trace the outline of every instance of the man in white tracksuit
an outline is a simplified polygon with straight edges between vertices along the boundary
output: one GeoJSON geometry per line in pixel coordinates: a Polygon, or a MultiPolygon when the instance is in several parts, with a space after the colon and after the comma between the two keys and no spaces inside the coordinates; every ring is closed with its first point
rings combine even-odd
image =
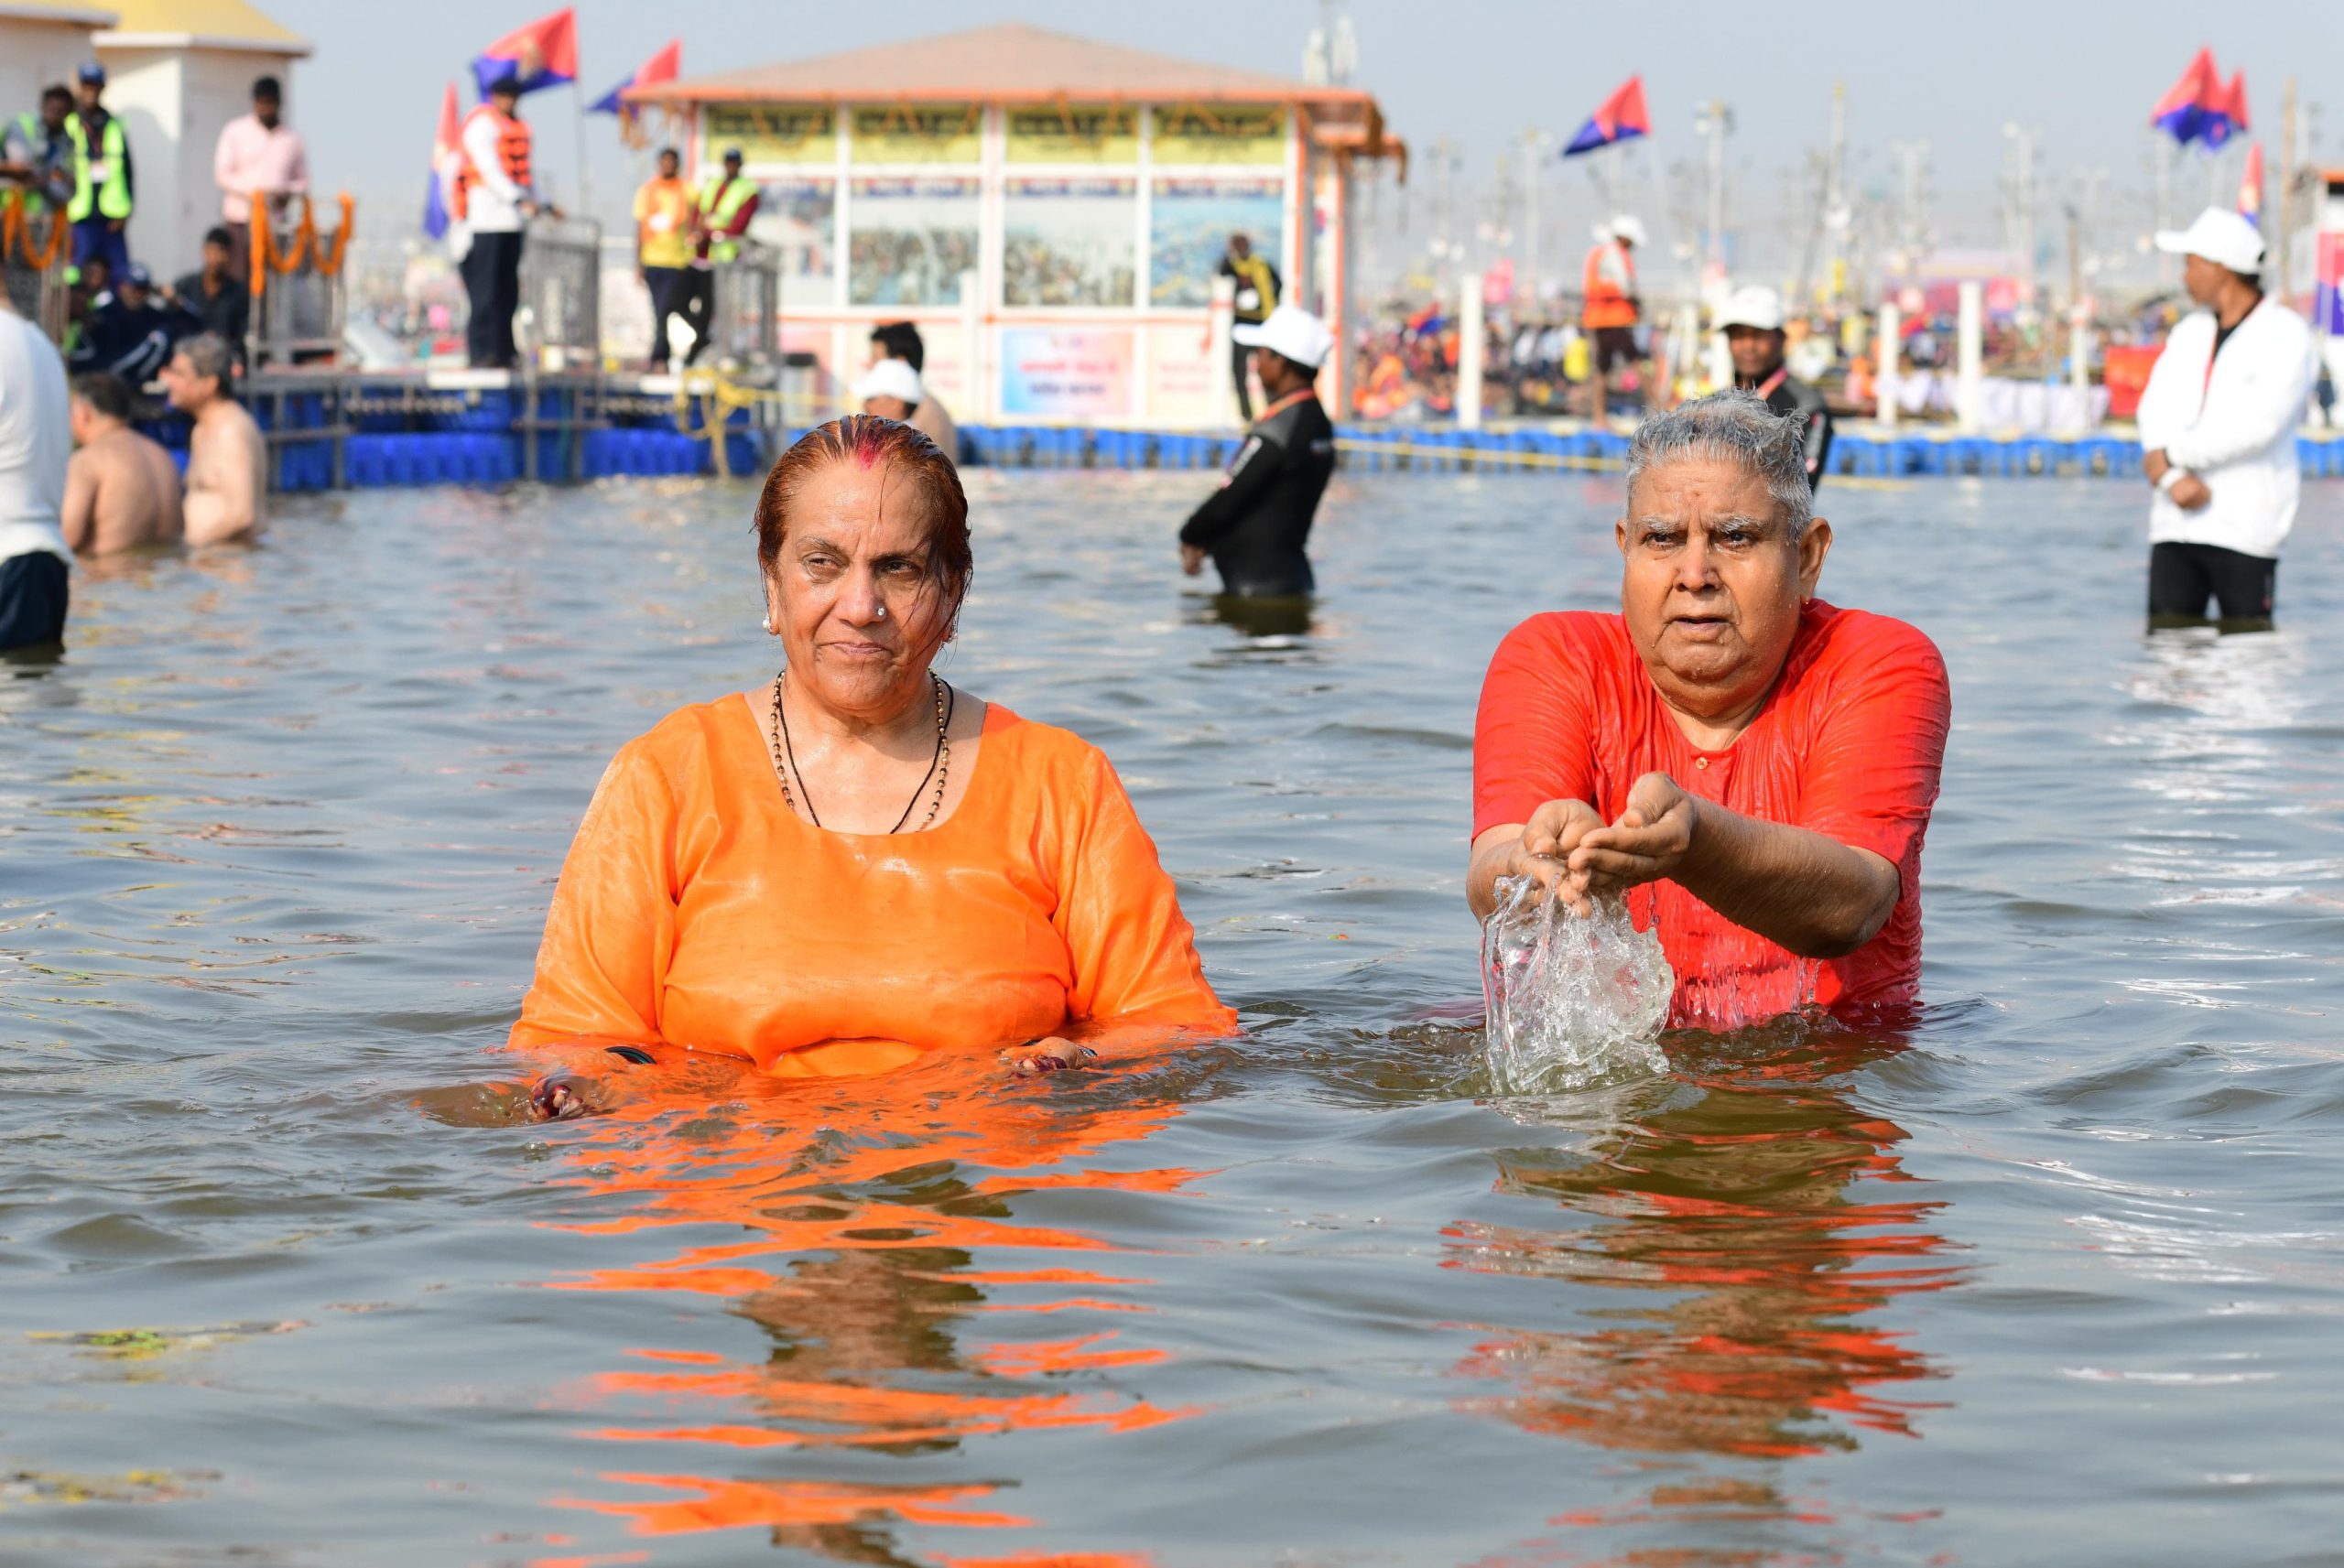
{"type": "Polygon", "coordinates": [[[2159,232],[2158,248],[2185,256],[2184,286],[2198,308],[2176,324],[2143,390],[2137,415],[2145,477],[2157,488],[2151,513],[2150,627],[2205,625],[2209,599],[2219,606],[2219,624],[2223,631],[2270,630],[2279,549],[2295,519],[2301,492],[2296,431],[2319,370],[2315,339],[2305,319],[2261,293],[2263,241],[2253,224],[2236,212],[2208,207],[2186,232],[2159,232]]]}

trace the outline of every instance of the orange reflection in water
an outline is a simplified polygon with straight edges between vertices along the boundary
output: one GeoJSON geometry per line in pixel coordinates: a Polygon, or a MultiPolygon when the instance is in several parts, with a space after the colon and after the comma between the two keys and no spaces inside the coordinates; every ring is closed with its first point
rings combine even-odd
{"type": "MultiPolygon", "coordinates": [[[[1680,1076],[1656,1089],[1651,1108],[1590,1149],[1524,1151],[1500,1160],[1499,1191],[1557,1200],[1594,1222],[1562,1231],[1460,1224],[1449,1227],[1448,1267],[1552,1279],[1622,1293],[1621,1304],[1587,1314],[1603,1325],[1568,1332],[1492,1331],[1460,1371],[1512,1385],[1513,1391],[1469,1404],[1528,1430],[1658,1458],[1639,1462],[1669,1476],[1631,1505],[1565,1515],[1557,1524],[1585,1525],[1748,1518],[1828,1524],[1828,1508],[1781,1495],[1769,1478],[1697,1473],[1713,1460],[1776,1460],[1856,1448],[1861,1431],[1915,1438],[1918,1413],[1942,1406],[1892,1391],[1943,1374],[1901,1333],[1865,1320],[1904,1294],[1945,1289],[1962,1275],[1929,1223],[1939,1202],[1920,1195],[1894,1154],[1905,1130],[1854,1104],[1840,1082],[1859,1066],[1899,1049],[1897,1042],[1848,1034],[1827,1026],[1778,1029],[1771,1044],[1750,1036],[1672,1050],[1680,1076]]],[[[1696,1552],[1686,1563],[1731,1562],[1696,1552]]]]}
{"type": "Polygon", "coordinates": [[[653,1097],[562,1131],[580,1191],[628,1200],[625,1213],[559,1226],[587,1238],[635,1237],[687,1227],[703,1232],[663,1254],[548,1283],[549,1289],[712,1297],[765,1331],[766,1353],[747,1361],[700,1349],[646,1346],[630,1352],[634,1365],[585,1375],[563,1392],[594,1407],[652,1408],[659,1416],[609,1421],[581,1433],[596,1441],[673,1445],[687,1464],[609,1470],[600,1480],[635,1495],[555,1499],[619,1519],[641,1536],[757,1528],[776,1544],[848,1562],[1141,1568],[1142,1559],[1115,1556],[901,1557],[893,1537],[901,1526],[1004,1529],[1035,1522],[1002,1503],[998,1480],[937,1479],[932,1460],[985,1435],[1076,1428],[1112,1437],[1193,1413],[1153,1405],[1112,1386],[1117,1370],[1162,1362],[1163,1351],[1122,1343],[1117,1330],[1024,1336],[1019,1326],[1066,1311],[1146,1313],[1128,1293],[1150,1281],[1102,1257],[1115,1249],[1084,1229],[1020,1221],[1014,1201],[1031,1191],[1177,1195],[1199,1172],[1099,1169],[1091,1158],[1142,1141],[1172,1119],[1191,1083],[1123,1068],[1058,1081],[1007,1081],[995,1063],[939,1061],[879,1079],[739,1082],[719,1105],[653,1097]],[[1071,1255],[1064,1265],[1027,1267],[1035,1251],[1071,1255]],[[917,1479],[885,1476],[899,1462],[917,1463],[917,1479]]]}

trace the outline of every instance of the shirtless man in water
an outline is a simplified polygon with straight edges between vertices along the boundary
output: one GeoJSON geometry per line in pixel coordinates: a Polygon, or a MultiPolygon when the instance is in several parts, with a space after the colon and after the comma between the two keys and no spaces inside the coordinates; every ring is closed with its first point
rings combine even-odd
{"type": "Polygon", "coordinates": [[[266,524],[267,451],[266,439],[252,417],[228,394],[233,355],[226,341],[207,331],[180,341],[160,377],[172,405],[194,417],[184,503],[185,539],[190,546],[256,536],[266,524]]]}
{"type": "Polygon", "coordinates": [[[130,427],[134,395],[128,384],[112,373],[93,371],[73,378],[70,418],[77,449],[70,462],[60,518],[66,542],[82,555],[103,556],[148,544],[176,543],[182,534],[179,474],[164,447],[130,427]]]}

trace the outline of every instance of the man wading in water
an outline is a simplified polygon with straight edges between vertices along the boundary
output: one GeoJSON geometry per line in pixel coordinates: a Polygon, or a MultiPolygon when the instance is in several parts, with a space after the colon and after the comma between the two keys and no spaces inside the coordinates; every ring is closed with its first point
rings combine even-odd
{"type": "Polygon", "coordinates": [[[2150,628],[2204,625],[2209,599],[2217,607],[2224,632],[2271,630],[2278,556],[2298,508],[2301,477],[2294,437],[2319,369],[2311,331],[2302,318],[2261,294],[2263,241],[2254,226],[2238,213],[2209,208],[2185,232],[2158,233],[2159,249],[2185,255],[2184,285],[2198,309],[2176,324],[2143,390],[2138,412],[2145,478],[2153,484],[2148,612],[2150,628]]]}
{"type": "Polygon", "coordinates": [[[1263,323],[1236,327],[1236,341],[1253,350],[1253,364],[1268,400],[1215,493],[1193,513],[1178,535],[1183,570],[1199,576],[1209,555],[1221,577],[1224,593],[1237,598],[1298,600],[1312,592],[1316,583],[1305,549],[1319,501],[1334,467],[1333,427],[1316,393],[1315,376],[1334,345],[1330,334],[1319,319],[1297,308],[1281,305],[1263,323]]]}
{"type": "Polygon", "coordinates": [[[1625,511],[1614,527],[1623,560],[1621,614],[1551,612],[1532,617],[1503,639],[1483,685],[1474,746],[1474,831],[1467,897],[1478,917],[1491,913],[1500,877],[1532,876],[1582,910],[1595,898],[1623,893],[1640,928],[1656,928],[1676,978],[1671,1023],[1730,1028],[1816,1002],[1837,1010],[1902,1006],[1915,1000],[1920,960],[1919,860],[1950,719],[1944,663],[1926,636],[1896,620],[1828,604],[1815,594],[1832,536],[1829,522],[1815,516],[1799,427],[1744,391],[1702,398],[1645,422],[1631,444],[1625,511]]]}

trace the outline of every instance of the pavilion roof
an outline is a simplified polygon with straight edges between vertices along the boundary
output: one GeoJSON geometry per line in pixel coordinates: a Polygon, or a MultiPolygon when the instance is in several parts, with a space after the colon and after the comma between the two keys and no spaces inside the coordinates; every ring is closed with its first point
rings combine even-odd
{"type": "Polygon", "coordinates": [[[1298,79],[1202,62],[1090,39],[1015,22],[631,89],[624,96],[642,103],[776,102],[998,102],[1112,101],[1287,103],[1357,106],[1370,102],[1370,95],[1353,88],[1313,86],[1298,79]]]}

